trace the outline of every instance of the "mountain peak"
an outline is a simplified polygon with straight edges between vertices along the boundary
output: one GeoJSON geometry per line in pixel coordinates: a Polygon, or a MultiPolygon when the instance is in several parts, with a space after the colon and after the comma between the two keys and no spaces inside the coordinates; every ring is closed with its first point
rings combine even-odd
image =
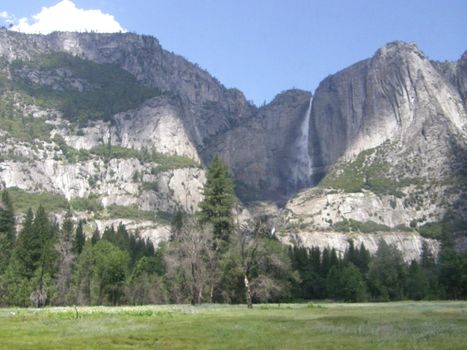
{"type": "Polygon", "coordinates": [[[414,54],[418,56],[423,59],[427,57],[420,51],[415,43],[409,43],[401,41],[393,41],[395,42],[390,42],[385,45],[381,48],[377,50],[374,56],[376,58],[389,58],[402,55],[414,54]]]}

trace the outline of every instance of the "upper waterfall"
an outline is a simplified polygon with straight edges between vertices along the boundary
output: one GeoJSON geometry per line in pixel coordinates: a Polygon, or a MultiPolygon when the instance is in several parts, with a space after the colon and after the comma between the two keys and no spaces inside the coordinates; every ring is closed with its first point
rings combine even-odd
{"type": "Polygon", "coordinates": [[[291,180],[291,185],[297,189],[308,185],[311,181],[312,169],[312,161],[309,150],[309,137],[310,121],[313,99],[313,97],[311,97],[296,139],[294,142],[290,156],[290,164],[292,173],[291,180]]]}

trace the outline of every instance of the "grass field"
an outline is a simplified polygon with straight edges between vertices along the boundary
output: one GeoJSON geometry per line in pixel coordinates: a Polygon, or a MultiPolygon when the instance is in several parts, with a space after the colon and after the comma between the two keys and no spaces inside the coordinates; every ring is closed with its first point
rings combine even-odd
{"type": "Polygon", "coordinates": [[[178,305],[174,306],[108,307],[57,308],[35,309],[0,309],[0,349],[300,349],[467,349],[467,302],[403,302],[397,303],[362,304],[280,304],[256,305],[252,311],[241,306],[207,305],[196,306],[178,305]]]}

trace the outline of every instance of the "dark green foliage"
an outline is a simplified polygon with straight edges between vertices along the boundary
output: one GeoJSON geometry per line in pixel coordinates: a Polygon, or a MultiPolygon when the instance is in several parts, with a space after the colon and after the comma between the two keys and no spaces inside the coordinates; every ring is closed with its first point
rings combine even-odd
{"type": "Polygon", "coordinates": [[[117,305],[123,297],[126,280],[128,273],[128,265],[129,259],[127,253],[118,248],[107,240],[100,240],[93,246],[87,243],[78,259],[74,273],[74,283],[76,291],[78,303],[89,304],[106,304],[117,305]]]}
{"type": "Polygon", "coordinates": [[[460,299],[467,297],[467,255],[454,250],[453,236],[449,233],[443,233],[442,248],[437,261],[427,241],[423,243],[420,261],[404,262],[401,253],[396,248],[381,241],[375,255],[371,256],[363,244],[357,246],[350,240],[346,252],[337,253],[335,249],[292,247],[286,248],[269,234],[270,230],[263,221],[230,237],[222,246],[215,243],[212,227],[207,225],[202,226],[190,216],[179,213],[173,219],[173,238],[156,249],[148,239],[141,238],[137,232],[130,234],[123,224],[105,229],[101,238],[97,228],[91,240],[85,241],[83,222],[79,222],[75,231],[70,211],[61,226],[49,220],[43,207],[38,208],[35,215],[32,210],[28,210],[18,237],[14,236],[14,216],[8,195],[4,194],[3,203],[0,209],[0,227],[13,241],[12,256],[2,256],[7,262],[0,273],[0,305],[36,306],[81,304],[104,305],[180,302],[217,302],[244,303],[247,299],[245,275],[248,279],[252,302],[280,302],[294,300],[332,299],[350,302],[370,300],[374,301],[412,299],[416,300],[445,298],[460,299]]]}
{"type": "Polygon", "coordinates": [[[406,295],[409,299],[416,300],[421,300],[425,298],[429,295],[430,290],[429,279],[427,275],[427,271],[421,267],[417,261],[413,260],[410,265],[408,269],[407,283],[406,290],[406,295]]]}
{"type": "Polygon", "coordinates": [[[440,282],[442,296],[449,299],[458,299],[465,295],[467,288],[465,284],[461,284],[466,280],[467,271],[465,269],[465,261],[467,254],[462,255],[457,252],[454,247],[454,243],[452,237],[448,234],[444,234],[441,246],[441,250],[438,257],[439,267],[439,284],[440,282]]]}
{"type": "Polygon", "coordinates": [[[368,272],[369,264],[371,259],[370,252],[366,249],[364,244],[362,242],[359,249],[357,253],[356,261],[353,262],[355,266],[359,269],[362,274],[366,274],[368,272]]]}
{"type": "Polygon", "coordinates": [[[289,250],[289,254],[292,264],[292,269],[298,271],[300,284],[294,283],[293,288],[293,294],[296,298],[309,300],[310,299],[320,299],[326,297],[326,277],[330,269],[338,264],[337,256],[335,250],[330,251],[326,248],[323,252],[323,261],[321,258],[321,252],[318,247],[314,247],[309,250],[302,247],[294,247],[289,250]]]}
{"type": "Polygon", "coordinates": [[[70,294],[72,275],[72,269],[75,258],[74,248],[73,250],[75,231],[71,211],[68,211],[65,217],[65,219],[59,232],[58,242],[55,246],[56,252],[58,256],[55,278],[56,291],[54,303],[58,305],[65,305],[71,301],[70,294]]]}
{"type": "Polygon", "coordinates": [[[4,272],[7,266],[10,259],[11,253],[13,249],[16,237],[16,226],[15,214],[13,208],[12,202],[9,195],[8,191],[4,190],[1,195],[0,212],[0,275],[4,272]]]}
{"type": "Polygon", "coordinates": [[[371,221],[362,222],[351,219],[344,219],[343,221],[337,222],[332,226],[336,231],[349,232],[358,232],[367,233],[382,232],[391,231],[391,228],[385,225],[381,224],[371,221]]]}
{"type": "Polygon", "coordinates": [[[127,252],[129,256],[130,260],[130,267],[134,266],[138,260],[144,256],[154,256],[154,248],[151,241],[142,239],[137,232],[135,234],[131,235],[128,233],[124,225],[120,223],[116,232],[113,226],[105,228],[102,239],[110,242],[120,249],[127,252]]]}
{"type": "Polygon", "coordinates": [[[361,302],[366,300],[366,286],[362,275],[358,269],[351,263],[345,264],[339,267],[333,267],[329,272],[327,279],[327,290],[330,297],[336,300],[355,302],[361,302]]]}
{"type": "Polygon", "coordinates": [[[73,242],[73,252],[76,256],[80,255],[84,246],[86,239],[83,229],[83,222],[84,221],[80,220],[77,226],[73,242]]]}
{"type": "Polygon", "coordinates": [[[37,266],[37,262],[40,258],[42,248],[40,238],[33,232],[33,224],[34,216],[33,212],[30,208],[26,214],[23,224],[23,227],[19,234],[14,252],[16,263],[17,273],[28,279],[32,277],[37,266]]]}
{"type": "Polygon", "coordinates": [[[404,262],[400,251],[395,246],[389,245],[383,240],[381,240],[378,245],[378,249],[369,266],[368,277],[369,290],[374,299],[383,301],[396,300],[400,300],[404,298],[404,287],[406,279],[406,266],[404,262]]]}
{"type": "Polygon", "coordinates": [[[458,232],[465,232],[467,227],[467,221],[448,215],[442,221],[429,223],[417,228],[417,230],[423,237],[438,239],[442,239],[444,234],[452,234],[458,232]]]}
{"type": "Polygon", "coordinates": [[[32,210],[28,210],[23,224],[23,228],[19,234],[7,273],[8,288],[10,292],[9,299],[23,306],[29,305],[29,298],[35,307],[39,307],[49,303],[53,297],[53,289],[54,285],[51,277],[55,272],[57,255],[55,250],[56,236],[56,226],[51,224],[43,207],[40,205],[34,217],[32,210]]]}
{"type": "Polygon", "coordinates": [[[224,241],[228,241],[233,229],[232,209],[235,201],[234,189],[232,180],[227,168],[223,161],[218,156],[214,156],[207,173],[207,180],[203,190],[204,198],[200,205],[199,220],[203,223],[209,223],[213,225],[215,238],[224,241]]]}
{"type": "Polygon", "coordinates": [[[180,233],[184,224],[184,214],[182,211],[178,210],[172,220],[171,225],[171,230],[174,236],[178,236],[180,233]]]}
{"type": "Polygon", "coordinates": [[[105,240],[101,240],[93,247],[93,251],[95,262],[95,266],[94,273],[99,285],[99,301],[104,303],[106,299],[113,305],[117,305],[123,295],[124,290],[123,290],[127,275],[129,258],[127,253],[119,249],[105,240]]]}
{"type": "Polygon", "coordinates": [[[53,53],[39,56],[28,62],[17,61],[12,64],[13,81],[8,82],[9,89],[33,98],[36,105],[46,108],[55,108],[61,110],[66,118],[81,125],[86,125],[89,120],[109,120],[116,113],[128,110],[136,107],[146,100],[161,94],[159,90],[147,87],[138,82],[134,76],[115,65],[109,64],[99,64],[65,53],[53,53]],[[49,86],[35,85],[21,74],[25,70],[31,70],[54,74],[55,70],[60,68],[71,72],[74,78],[85,81],[84,88],[80,91],[63,80],[60,89],[54,89],[49,86]]]}
{"type": "MultiPolygon", "coordinates": [[[[52,225],[48,218],[46,211],[42,206],[39,206],[32,225],[32,230],[34,235],[37,240],[39,249],[39,254],[37,264],[41,275],[47,273],[52,276],[55,269],[55,260],[57,256],[55,249],[55,244],[57,240],[57,234],[56,227],[52,225]]],[[[71,236],[72,230],[66,226],[67,234],[71,236]]]]}
{"type": "Polygon", "coordinates": [[[91,244],[94,245],[101,239],[101,236],[98,228],[96,226],[96,228],[93,233],[91,239],[91,244]]]}

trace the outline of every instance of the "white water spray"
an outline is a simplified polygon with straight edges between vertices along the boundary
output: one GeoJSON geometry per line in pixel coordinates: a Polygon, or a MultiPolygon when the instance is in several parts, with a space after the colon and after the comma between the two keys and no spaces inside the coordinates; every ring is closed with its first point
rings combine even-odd
{"type": "Polygon", "coordinates": [[[313,97],[311,97],[304,118],[300,127],[300,131],[292,149],[293,150],[292,157],[293,162],[292,164],[292,182],[297,188],[305,186],[310,183],[312,172],[312,160],[309,153],[309,134],[310,120],[313,97]]]}

